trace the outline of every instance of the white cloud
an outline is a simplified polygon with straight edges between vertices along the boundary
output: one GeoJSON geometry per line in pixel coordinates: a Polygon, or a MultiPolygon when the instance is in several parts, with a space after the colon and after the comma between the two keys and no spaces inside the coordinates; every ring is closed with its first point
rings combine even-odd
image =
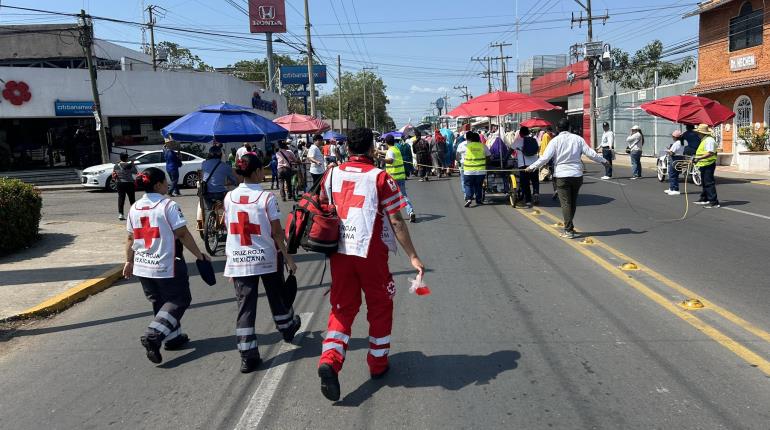
{"type": "Polygon", "coordinates": [[[409,90],[413,93],[444,93],[449,91],[449,89],[445,87],[429,88],[431,87],[420,87],[416,85],[412,85],[409,90]]]}
{"type": "Polygon", "coordinates": [[[411,96],[409,95],[389,95],[388,98],[393,101],[398,101],[405,102],[411,99],[411,96]]]}

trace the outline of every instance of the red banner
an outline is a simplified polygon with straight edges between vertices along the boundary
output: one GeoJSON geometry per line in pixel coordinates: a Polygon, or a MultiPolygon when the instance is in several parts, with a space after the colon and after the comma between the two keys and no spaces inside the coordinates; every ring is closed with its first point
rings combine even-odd
{"type": "Polygon", "coordinates": [[[276,33],[286,33],[286,23],[285,0],[249,0],[249,9],[250,33],[265,33],[269,32],[276,33]]]}

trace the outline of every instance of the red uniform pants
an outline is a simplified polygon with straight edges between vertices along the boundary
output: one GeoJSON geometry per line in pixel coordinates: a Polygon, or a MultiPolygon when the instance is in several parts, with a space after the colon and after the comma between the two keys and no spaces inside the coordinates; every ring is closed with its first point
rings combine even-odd
{"type": "Polygon", "coordinates": [[[367,307],[367,319],[369,323],[369,348],[367,359],[371,374],[380,373],[388,366],[388,357],[392,325],[393,305],[392,299],[395,293],[395,285],[388,266],[388,253],[372,253],[370,249],[369,257],[365,258],[340,254],[335,254],[330,258],[332,282],[330,297],[331,307],[326,337],[323,343],[322,353],[319,364],[329,364],[338,372],[342,369],[349,342],[352,325],[361,305],[361,291],[363,290],[367,307]]]}

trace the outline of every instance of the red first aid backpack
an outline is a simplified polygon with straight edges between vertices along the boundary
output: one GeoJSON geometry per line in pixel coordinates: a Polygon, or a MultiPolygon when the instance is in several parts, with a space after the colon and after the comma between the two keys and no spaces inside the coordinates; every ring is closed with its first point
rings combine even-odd
{"type": "Polygon", "coordinates": [[[325,183],[326,177],[332,178],[333,167],[327,173],[322,180],[308,192],[303,195],[288,216],[286,227],[287,252],[295,255],[300,246],[307,251],[330,255],[337,252],[340,234],[340,221],[333,202],[333,196],[328,200],[320,194],[321,184],[325,183]]]}

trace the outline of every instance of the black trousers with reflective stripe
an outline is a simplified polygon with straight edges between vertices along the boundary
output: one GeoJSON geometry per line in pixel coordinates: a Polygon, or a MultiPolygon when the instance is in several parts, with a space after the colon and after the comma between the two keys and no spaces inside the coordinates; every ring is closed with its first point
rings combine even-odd
{"type": "Polygon", "coordinates": [[[238,348],[242,356],[247,357],[258,356],[255,327],[259,280],[262,279],[269,306],[273,315],[276,326],[281,332],[280,326],[288,324],[293,320],[294,313],[292,308],[284,304],[281,293],[284,284],[283,259],[279,254],[278,271],[274,273],[245,277],[234,277],[233,279],[238,307],[238,311],[236,323],[236,333],[238,348]]]}
{"type": "Polygon", "coordinates": [[[191,294],[186,263],[184,259],[176,259],[175,264],[175,278],[153,278],[139,277],[145,296],[152,303],[154,319],[146,331],[146,336],[153,341],[162,341],[169,335],[181,328],[181,319],[191,302],[191,294]]]}

